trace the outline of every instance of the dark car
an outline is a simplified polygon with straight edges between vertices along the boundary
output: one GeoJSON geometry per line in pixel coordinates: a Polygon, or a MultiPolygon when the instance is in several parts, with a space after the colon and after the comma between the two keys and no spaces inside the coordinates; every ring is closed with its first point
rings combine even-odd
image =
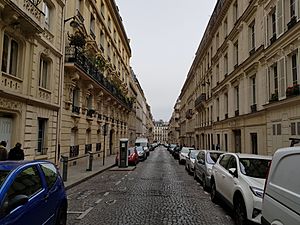
{"type": "Polygon", "coordinates": [[[66,224],[67,214],[67,199],[63,182],[56,168],[52,163],[45,161],[5,161],[0,163],[0,200],[1,204],[0,211],[0,224],[11,224],[34,225],[48,224],[51,225],[61,225],[66,224]]]}
{"type": "Polygon", "coordinates": [[[143,146],[137,146],[136,148],[138,155],[138,157],[140,161],[148,159],[147,158],[147,156],[143,146]]]}
{"type": "Polygon", "coordinates": [[[175,159],[179,159],[179,155],[182,147],[178,146],[176,146],[173,151],[172,154],[174,158],[175,159]]]}

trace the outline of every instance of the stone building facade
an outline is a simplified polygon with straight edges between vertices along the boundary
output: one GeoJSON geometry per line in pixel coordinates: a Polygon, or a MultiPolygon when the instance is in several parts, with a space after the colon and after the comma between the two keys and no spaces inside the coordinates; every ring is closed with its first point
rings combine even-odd
{"type": "Polygon", "coordinates": [[[160,121],[154,121],[154,141],[156,142],[163,143],[167,143],[169,142],[168,138],[168,134],[169,126],[168,122],[164,122],[163,120],[158,120],[160,121]]]}
{"type": "Polygon", "coordinates": [[[181,102],[180,115],[180,141],[187,145],[195,145],[199,148],[215,149],[217,145],[223,150],[228,151],[271,155],[279,147],[289,146],[291,137],[300,137],[300,90],[299,86],[300,80],[299,54],[300,44],[299,40],[300,30],[300,0],[291,1],[279,0],[219,0],[216,5],[198,49],[194,60],[180,94],[179,98],[181,102]]]}
{"type": "Polygon", "coordinates": [[[130,64],[131,50],[129,44],[129,40],[127,36],[117,7],[115,1],[105,0],[94,1],[90,0],[75,0],[73,1],[67,1],[65,23],[65,55],[64,78],[64,94],[61,119],[63,126],[61,127],[60,154],[75,159],[85,155],[89,152],[98,153],[97,156],[103,157],[117,153],[119,146],[119,138],[128,138],[129,116],[132,110],[133,100],[129,94],[130,64]]]}
{"type": "Polygon", "coordinates": [[[27,159],[45,159],[57,162],[59,119],[61,102],[62,86],[63,45],[63,28],[64,24],[63,11],[65,4],[65,0],[52,0],[38,1],[20,0],[16,1],[8,0],[0,0],[0,52],[1,56],[0,91],[0,140],[4,140],[8,142],[8,149],[14,147],[17,141],[21,143],[27,159]]]}

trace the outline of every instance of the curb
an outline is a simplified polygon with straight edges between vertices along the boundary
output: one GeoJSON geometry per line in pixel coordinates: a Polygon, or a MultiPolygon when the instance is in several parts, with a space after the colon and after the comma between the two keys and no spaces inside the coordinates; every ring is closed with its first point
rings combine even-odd
{"type": "Polygon", "coordinates": [[[89,175],[86,177],[73,183],[66,186],[65,185],[65,190],[68,190],[81,183],[88,180],[93,177],[101,173],[114,167],[116,165],[114,164],[113,164],[94,173],[89,175]]]}

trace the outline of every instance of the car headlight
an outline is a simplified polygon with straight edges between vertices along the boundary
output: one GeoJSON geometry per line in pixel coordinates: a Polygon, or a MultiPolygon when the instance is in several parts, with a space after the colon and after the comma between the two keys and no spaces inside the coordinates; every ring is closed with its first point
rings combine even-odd
{"type": "Polygon", "coordinates": [[[250,189],[254,195],[260,198],[263,198],[263,190],[259,188],[250,186],[250,189]]]}

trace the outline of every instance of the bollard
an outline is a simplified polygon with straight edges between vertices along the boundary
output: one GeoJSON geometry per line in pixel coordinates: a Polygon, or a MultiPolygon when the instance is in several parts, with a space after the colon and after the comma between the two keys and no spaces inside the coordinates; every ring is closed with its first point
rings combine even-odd
{"type": "Polygon", "coordinates": [[[66,156],[61,155],[61,162],[63,163],[63,167],[62,176],[64,182],[68,181],[67,180],[68,166],[68,157],[66,156]]]}
{"type": "Polygon", "coordinates": [[[92,171],[93,158],[93,154],[90,150],[88,153],[89,155],[88,160],[87,167],[86,171],[92,171]]]}

